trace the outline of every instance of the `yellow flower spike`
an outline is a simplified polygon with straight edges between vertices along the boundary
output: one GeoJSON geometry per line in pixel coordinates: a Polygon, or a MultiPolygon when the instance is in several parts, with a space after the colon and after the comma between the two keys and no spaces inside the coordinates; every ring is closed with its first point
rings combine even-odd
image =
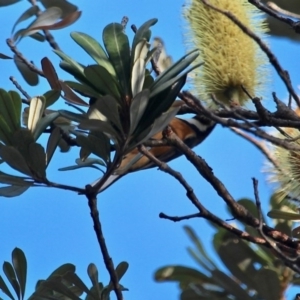
{"type": "MultiPolygon", "coordinates": [[[[249,37],[235,24],[225,16],[218,12],[210,8],[200,0],[187,0],[188,4],[184,12],[184,16],[188,23],[189,28],[186,39],[187,43],[200,49],[200,55],[197,62],[204,61],[204,65],[194,71],[193,77],[195,92],[205,100],[211,103],[211,94],[214,94],[217,99],[226,105],[234,103],[234,104],[243,105],[250,100],[242,89],[242,85],[248,91],[250,95],[259,96],[255,93],[261,92],[263,87],[265,86],[268,60],[253,40],[249,37]]],[[[267,31],[260,12],[246,0],[210,0],[209,2],[220,9],[225,11],[229,11],[245,25],[257,34],[262,35],[267,31]]]]}
{"type": "MultiPolygon", "coordinates": [[[[267,163],[265,170],[269,174],[269,182],[275,183],[277,187],[277,191],[281,193],[282,200],[288,196],[292,199],[296,199],[300,201],[300,156],[300,151],[293,151],[289,150],[276,146],[272,146],[271,150],[271,154],[276,163],[278,167],[276,167],[267,163]]],[[[289,143],[300,147],[300,132],[298,129],[290,128],[280,128],[285,132],[287,136],[294,140],[289,143]]],[[[282,138],[287,138],[280,133],[276,133],[277,137],[282,138]]],[[[296,108],[296,114],[300,117],[300,110],[296,108]]],[[[300,202],[299,203],[298,207],[300,206],[300,202]]]]}

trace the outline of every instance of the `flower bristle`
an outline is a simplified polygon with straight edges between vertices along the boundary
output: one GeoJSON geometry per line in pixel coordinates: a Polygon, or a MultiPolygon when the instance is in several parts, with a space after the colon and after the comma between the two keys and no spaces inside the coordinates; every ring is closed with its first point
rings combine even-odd
{"type": "MultiPolygon", "coordinates": [[[[269,177],[269,182],[276,183],[276,190],[281,193],[282,197],[284,199],[285,204],[290,203],[290,207],[294,209],[296,207],[300,207],[300,151],[294,151],[290,150],[277,146],[272,146],[271,153],[274,160],[276,161],[277,167],[269,164],[266,169],[266,172],[270,174],[269,177]]],[[[289,143],[300,147],[300,133],[298,129],[292,128],[281,128],[283,132],[287,135],[285,136],[278,132],[274,135],[279,138],[284,138],[289,137],[292,141],[289,143]]],[[[300,110],[296,108],[295,113],[300,117],[300,110]]]]}
{"type": "MultiPolygon", "coordinates": [[[[256,96],[263,88],[267,72],[267,59],[254,41],[244,33],[241,29],[225,16],[212,9],[207,6],[200,0],[190,0],[185,10],[184,14],[189,26],[186,42],[195,46],[200,50],[200,55],[197,62],[203,61],[204,65],[194,71],[193,77],[195,93],[206,101],[210,101],[211,94],[214,94],[217,99],[225,104],[235,103],[239,105],[243,105],[250,100],[242,89],[242,85],[247,90],[250,95],[256,96]]],[[[229,11],[233,14],[245,25],[257,34],[262,35],[266,32],[266,26],[259,11],[251,5],[245,0],[210,0],[211,4],[223,10],[229,11]]]]}

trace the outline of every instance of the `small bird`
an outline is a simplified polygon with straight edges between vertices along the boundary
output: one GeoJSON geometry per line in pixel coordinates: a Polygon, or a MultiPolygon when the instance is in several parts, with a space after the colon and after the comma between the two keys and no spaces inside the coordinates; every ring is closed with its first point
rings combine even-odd
{"type": "MultiPolygon", "coordinates": [[[[174,133],[188,146],[192,148],[200,144],[213,130],[216,124],[212,121],[202,116],[194,116],[193,118],[187,119],[183,119],[175,117],[169,124],[174,133]]],[[[101,188],[99,192],[102,192],[118,179],[129,173],[156,167],[156,164],[154,163],[148,158],[139,153],[138,149],[136,148],[125,155],[120,165],[113,175],[110,176],[101,188]],[[129,168],[126,168],[128,163],[135,161],[129,168]]],[[[163,162],[168,162],[182,155],[174,146],[160,146],[158,147],[152,147],[149,151],[150,153],[163,162]]],[[[163,138],[162,132],[159,132],[149,140],[159,140],[163,138]]],[[[99,179],[92,184],[92,187],[99,182],[99,179]]]]}

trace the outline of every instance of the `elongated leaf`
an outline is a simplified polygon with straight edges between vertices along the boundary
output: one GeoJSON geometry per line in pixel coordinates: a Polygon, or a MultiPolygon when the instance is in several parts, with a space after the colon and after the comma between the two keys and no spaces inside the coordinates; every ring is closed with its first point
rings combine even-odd
{"type": "Polygon", "coordinates": [[[0,171],[0,183],[14,185],[26,186],[30,186],[34,184],[33,183],[32,181],[27,181],[26,179],[28,178],[16,176],[10,175],[0,171]]]}
{"type": "Polygon", "coordinates": [[[171,80],[164,81],[163,79],[159,85],[155,85],[155,81],[154,84],[155,87],[150,87],[150,91],[151,91],[150,97],[153,97],[174,84],[174,83],[179,81],[181,78],[185,78],[187,74],[193,70],[194,69],[200,66],[202,64],[198,64],[188,69],[177,76],[170,79],[171,80]]]}
{"type": "MultiPolygon", "coordinates": [[[[14,300],[15,299],[11,293],[1,275],[0,278],[0,290],[2,290],[2,292],[6,294],[11,300],[14,300]]],[[[0,191],[1,193],[1,188],[0,191]]]]}
{"type": "Polygon", "coordinates": [[[159,118],[156,119],[150,131],[145,135],[141,135],[141,136],[137,138],[137,143],[136,145],[140,144],[149,139],[153,136],[158,132],[163,130],[170,122],[176,115],[179,110],[179,107],[175,108],[172,108],[168,111],[167,112],[162,114],[159,118]]]}
{"type": "Polygon", "coordinates": [[[98,93],[94,89],[87,85],[76,82],[70,81],[64,81],[65,84],[71,88],[76,92],[84,96],[90,97],[94,97],[96,98],[102,95],[98,93]]]}
{"type": "Polygon", "coordinates": [[[13,59],[13,58],[2,53],[0,53],[0,59],[13,59]]]}
{"type": "Polygon", "coordinates": [[[91,105],[91,108],[96,109],[102,114],[104,114],[122,133],[122,127],[119,115],[117,100],[113,97],[109,95],[107,95],[97,99],[93,105],[91,105]]]}
{"type": "Polygon", "coordinates": [[[62,11],[63,12],[62,17],[64,17],[69,14],[78,10],[78,7],[75,5],[65,0],[39,0],[46,9],[52,7],[59,7],[62,11]]]}
{"type": "Polygon", "coordinates": [[[61,87],[58,76],[53,65],[50,60],[46,57],[44,57],[41,61],[42,69],[47,80],[51,88],[51,89],[59,91],[61,90],[61,87]]]}
{"type": "Polygon", "coordinates": [[[113,127],[107,122],[106,122],[99,120],[91,119],[89,120],[85,120],[81,122],[80,123],[78,127],[78,128],[88,130],[92,130],[102,132],[106,134],[111,138],[119,138],[119,136],[113,127]]]}
{"type": "Polygon", "coordinates": [[[21,0],[0,0],[0,8],[2,6],[6,6],[14,4],[20,1],[21,0]]]}
{"type": "Polygon", "coordinates": [[[12,144],[12,140],[11,133],[12,135],[12,130],[8,125],[1,114],[0,115],[0,139],[3,143],[7,145],[11,145],[12,144]]]}
{"type": "Polygon", "coordinates": [[[15,55],[14,54],[13,60],[14,58],[14,63],[26,82],[31,86],[36,86],[39,82],[39,78],[37,73],[30,70],[28,66],[15,55]]]}
{"type": "Polygon", "coordinates": [[[137,94],[132,100],[130,108],[130,135],[133,133],[142,117],[148,104],[149,99],[150,91],[146,89],[137,94]]]}
{"type": "Polygon", "coordinates": [[[267,216],[271,218],[276,219],[292,220],[296,221],[300,220],[300,214],[296,213],[287,212],[275,209],[273,209],[269,212],[268,212],[267,216]]]}
{"type": "Polygon", "coordinates": [[[116,72],[114,68],[109,60],[107,55],[104,49],[103,48],[95,39],[88,35],[84,33],[78,32],[73,32],[72,31],[71,36],[75,42],[85,50],[97,63],[98,64],[103,67],[111,74],[115,80],[116,78],[116,72]]]}
{"type": "Polygon", "coordinates": [[[138,58],[134,64],[133,67],[132,72],[131,83],[132,95],[133,97],[141,91],[144,84],[145,76],[145,60],[141,58],[138,58]]]}
{"type": "Polygon", "coordinates": [[[49,279],[44,282],[43,285],[44,286],[51,290],[59,293],[67,297],[67,299],[76,300],[80,300],[80,298],[69,289],[71,288],[69,288],[59,281],[54,281],[56,280],[49,279]]]}
{"type": "Polygon", "coordinates": [[[86,293],[87,294],[91,294],[88,288],[84,283],[78,276],[76,273],[74,273],[68,272],[64,277],[64,279],[68,281],[78,288],[79,288],[79,290],[86,293]]]}
{"type": "Polygon", "coordinates": [[[96,87],[99,92],[105,95],[107,94],[113,96],[120,101],[120,93],[118,84],[105,68],[99,65],[91,65],[93,66],[89,66],[84,69],[84,73],[87,79],[88,80],[96,87]]]}
{"type": "MultiPolygon", "coordinates": [[[[100,132],[96,131],[91,131],[88,136],[83,135],[76,132],[72,132],[77,135],[76,139],[77,143],[82,147],[87,150],[88,150],[88,156],[91,152],[92,153],[96,155],[102,159],[107,163],[110,161],[110,142],[107,136],[104,134],[100,132]]],[[[80,150],[80,157],[84,160],[85,160],[87,156],[86,155],[87,152],[82,150],[81,152],[80,150]]]]}
{"type": "Polygon", "coordinates": [[[120,263],[119,263],[115,270],[118,277],[118,280],[122,280],[121,279],[124,275],[128,269],[129,265],[127,262],[122,262],[120,263]]]}
{"type": "Polygon", "coordinates": [[[66,85],[63,81],[60,81],[61,87],[64,93],[63,98],[67,101],[73,104],[78,105],[84,106],[88,106],[88,104],[79,97],[72,91],[70,87],[66,85]]]}
{"type": "Polygon", "coordinates": [[[48,107],[52,105],[60,98],[60,94],[61,94],[59,90],[50,90],[46,92],[43,96],[44,96],[46,100],[45,107],[48,107]]]}
{"type": "Polygon", "coordinates": [[[13,186],[9,186],[0,188],[0,196],[5,197],[16,197],[24,193],[29,187],[30,186],[26,186],[12,185],[13,186]]]}
{"type": "Polygon", "coordinates": [[[194,244],[199,252],[211,266],[209,267],[212,268],[217,269],[217,267],[213,260],[211,259],[204,249],[204,248],[199,238],[196,234],[194,230],[190,227],[188,226],[184,226],[184,229],[186,233],[190,239],[194,244]]]}
{"type": "Polygon", "coordinates": [[[22,299],[24,298],[26,285],[27,273],[27,263],[26,258],[23,251],[20,249],[19,248],[15,248],[12,253],[12,260],[13,266],[15,270],[16,275],[20,286],[20,290],[22,299]]]}
{"type": "Polygon", "coordinates": [[[129,95],[129,91],[130,65],[130,50],[129,41],[127,35],[123,31],[123,26],[118,23],[113,23],[106,26],[103,31],[103,41],[110,60],[115,70],[121,86],[123,90],[123,95],[129,95]]]}
{"type": "Polygon", "coordinates": [[[46,101],[44,97],[35,97],[30,100],[29,112],[28,119],[28,123],[27,125],[29,130],[33,133],[34,133],[37,127],[37,124],[40,119],[41,119],[45,109],[45,105],[46,101]]]}
{"type": "Polygon", "coordinates": [[[171,265],[169,266],[163,267],[159,269],[155,272],[155,280],[160,282],[165,281],[176,281],[180,283],[181,285],[183,284],[187,284],[193,282],[198,282],[202,284],[206,284],[213,285],[215,284],[213,280],[211,278],[195,269],[188,267],[177,265],[171,265]]]}
{"type": "Polygon", "coordinates": [[[79,114],[75,113],[65,110],[60,110],[58,111],[61,116],[66,118],[72,121],[78,122],[78,123],[88,119],[88,116],[85,114],[79,114]]]}
{"type": "Polygon", "coordinates": [[[15,292],[18,296],[18,299],[20,296],[20,287],[16,277],[16,274],[14,270],[12,265],[8,262],[4,262],[3,265],[3,271],[5,274],[8,280],[13,288],[15,292]]]}
{"type": "Polygon", "coordinates": [[[31,176],[32,174],[24,158],[18,150],[13,147],[9,146],[3,146],[3,144],[0,148],[0,155],[3,160],[11,167],[16,170],[27,175],[31,176]]]}
{"type": "Polygon", "coordinates": [[[172,65],[158,76],[155,81],[151,89],[152,90],[154,90],[156,86],[161,85],[162,83],[167,81],[173,78],[179,74],[197,58],[199,54],[198,50],[193,50],[185,55],[175,63],[172,65]]]}
{"type": "Polygon", "coordinates": [[[14,31],[16,26],[20,23],[30,18],[31,17],[36,15],[38,11],[38,6],[34,5],[36,6],[32,6],[24,12],[22,14],[17,20],[14,25],[11,32],[12,34],[14,31]]]}
{"type": "Polygon", "coordinates": [[[60,113],[58,112],[54,112],[49,114],[48,114],[42,118],[39,119],[36,125],[35,132],[34,130],[33,136],[35,140],[37,140],[47,127],[52,123],[59,117],[60,113]]]}
{"type": "Polygon", "coordinates": [[[89,167],[91,168],[95,168],[96,169],[101,170],[99,167],[95,166],[97,164],[103,166],[105,166],[104,162],[102,160],[98,159],[90,158],[88,158],[84,161],[79,160],[81,159],[76,159],[76,161],[77,165],[75,165],[67,167],[60,168],[59,171],[67,171],[72,170],[89,167]]]}
{"type": "Polygon", "coordinates": [[[58,145],[59,141],[61,138],[60,128],[58,127],[56,127],[51,133],[48,140],[47,144],[46,153],[46,165],[48,166],[58,145]]]}
{"type": "MultiPolygon", "coordinates": [[[[149,41],[151,34],[149,28],[157,23],[158,19],[154,18],[155,19],[151,19],[143,24],[144,25],[141,25],[135,34],[132,45],[132,53],[135,53],[135,49],[137,45],[140,41],[144,39],[149,42],[149,41]]],[[[132,56],[131,66],[133,66],[134,61],[134,57],[132,56]]]]}
{"type": "MultiPolygon", "coordinates": [[[[84,77],[83,73],[84,69],[84,67],[80,65],[80,64],[75,61],[70,57],[61,51],[59,50],[53,50],[54,52],[55,53],[73,69],[74,69],[75,74],[78,74],[84,77]]],[[[73,72],[72,74],[74,75],[73,72]]]]}
{"type": "Polygon", "coordinates": [[[0,113],[4,119],[6,123],[11,129],[11,131],[17,130],[20,126],[21,106],[21,99],[17,92],[11,91],[8,94],[5,90],[1,89],[0,90],[0,113]]]}
{"type": "Polygon", "coordinates": [[[218,270],[214,270],[212,273],[214,280],[227,291],[231,294],[237,299],[249,300],[253,300],[253,298],[249,296],[247,292],[233,279],[224,273],[218,270]]]}
{"type": "Polygon", "coordinates": [[[95,264],[91,263],[91,265],[90,263],[87,270],[88,274],[88,275],[93,285],[93,286],[97,287],[98,285],[98,272],[97,268],[95,264]]]}
{"type": "Polygon", "coordinates": [[[31,170],[34,174],[35,179],[43,181],[47,180],[46,179],[46,155],[43,147],[39,144],[35,143],[31,143],[29,146],[29,154],[31,158],[30,165],[31,170]]]}
{"type": "Polygon", "coordinates": [[[280,281],[277,272],[274,270],[269,269],[265,268],[261,268],[257,273],[255,277],[255,279],[257,283],[257,290],[258,294],[261,299],[269,300],[280,299],[281,294],[280,281]]]}
{"type": "Polygon", "coordinates": [[[32,34],[36,32],[44,26],[47,26],[52,25],[56,23],[58,19],[60,19],[62,15],[62,11],[60,8],[56,7],[50,7],[41,13],[33,23],[24,31],[23,30],[22,36],[26,36],[32,34]]]}

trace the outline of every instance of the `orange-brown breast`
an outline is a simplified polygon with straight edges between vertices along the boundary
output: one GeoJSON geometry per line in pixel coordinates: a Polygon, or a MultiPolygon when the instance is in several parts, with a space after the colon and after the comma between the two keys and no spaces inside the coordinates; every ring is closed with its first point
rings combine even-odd
{"type": "MultiPolygon", "coordinates": [[[[196,136],[196,134],[189,124],[178,118],[174,118],[169,125],[179,138],[184,141],[188,139],[196,136]]],[[[179,156],[181,154],[176,154],[174,147],[168,146],[160,146],[158,147],[154,147],[149,150],[154,156],[166,162],[170,160],[179,156]]],[[[153,163],[147,157],[143,156],[135,163],[131,166],[128,172],[132,172],[143,169],[154,167],[153,163]]],[[[122,161],[120,167],[121,168],[125,167],[139,152],[137,148],[136,148],[125,156],[122,161]]],[[[160,132],[155,135],[151,138],[157,140],[162,139],[162,132],[160,132]]]]}

